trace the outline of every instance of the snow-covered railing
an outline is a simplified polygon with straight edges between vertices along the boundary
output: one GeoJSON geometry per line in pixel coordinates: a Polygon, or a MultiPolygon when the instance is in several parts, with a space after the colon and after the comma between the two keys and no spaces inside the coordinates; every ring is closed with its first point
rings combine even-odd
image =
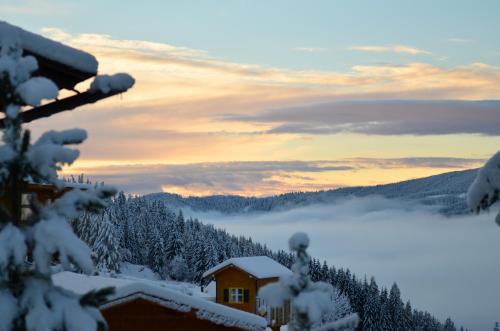
{"type": "MultiPolygon", "coordinates": [[[[94,103],[100,100],[125,92],[134,85],[135,81],[130,75],[122,73],[110,76],[106,75],[96,77],[89,90],[85,92],[81,93],[62,99],[37,107],[28,110],[19,114],[23,122],[26,123],[42,118],[51,116],[57,113],[74,109],[87,104],[94,103]]],[[[0,128],[4,127],[4,122],[2,118],[0,121],[0,128]]]]}

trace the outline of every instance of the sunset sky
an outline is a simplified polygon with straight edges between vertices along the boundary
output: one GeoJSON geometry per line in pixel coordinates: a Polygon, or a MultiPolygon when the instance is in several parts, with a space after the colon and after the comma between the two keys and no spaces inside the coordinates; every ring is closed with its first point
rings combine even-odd
{"type": "Polygon", "coordinates": [[[328,189],[343,186],[380,184],[479,166],[500,147],[500,67],[500,1],[282,1],[248,0],[183,1],[106,1],[0,0],[0,19],[91,53],[98,59],[100,73],[128,72],[136,78],[136,84],[131,91],[94,105],[39,121],[30,126],[36,134],[51,128],[81,127],[89,131],[89,139],[81,148],[81,159],[64,173],[84,173],[94,180],[104,181],[130,193],[173,192],[185,195],[227,194],[266,195],[290,191],[328,189]]]}

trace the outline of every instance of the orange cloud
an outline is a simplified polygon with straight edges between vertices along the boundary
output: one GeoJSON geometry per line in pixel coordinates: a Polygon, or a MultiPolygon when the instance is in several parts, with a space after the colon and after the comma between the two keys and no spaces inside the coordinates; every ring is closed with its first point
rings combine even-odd
{"type": "Polygon", "coordinates": [[[414,47],[403,45],[397,45],[379,46],[370,45],[366,46],[354,46],[349,49],[353,50],[367,52],[384,52],[403,53],[413,55],[424,54],[428,55],[431,54],[430,52],[414,47]]]}

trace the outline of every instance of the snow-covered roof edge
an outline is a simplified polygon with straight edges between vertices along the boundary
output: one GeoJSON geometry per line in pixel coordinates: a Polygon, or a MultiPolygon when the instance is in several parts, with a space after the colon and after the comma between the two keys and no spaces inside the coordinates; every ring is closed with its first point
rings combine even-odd
{"type": "Polygon", "coordinates": [[[266,320],[260,316],[222,305],[200,298],[190,296],[180,292],[166,288],[152,285],[138,281],[134,281],[97,276],[89,276],[68,272],[62,272],[53,276],[55,284],[72,291],[79,292],[78,287],[85,283],[91,283],[92,287],[96,287],[102,281],[100,287],[115,286],[116,292],[108,298],[108,302],[99,308],[104,309],[140,298],[156,303],[164,307],[178,311],[185,312],[196,310],[196,316],[200,319],[208,320],[216,324],[224,325],[230,327],[235,327],[251,331],[265,330],[267,325],[266,320]]]}
{"type": "Polygon", "coordinates": [[[88,53],[65,45],[31,32],[25,30],[19,27],[15,26],[3,21],[0,21],[0,44],[5,39],[18,41],[23,49],[46,58],[63,64],[83,72],[95,75],[97,72],[98,63],[95,57],[88,53]]]}
{"type": "Polygon", "coordinates": [[[206,271],[202,276],[204,278],[209,276],[229,266],[234,266],[252,275],[257,278],[263,279],[264,278],[272,278],[290,275],[293,273],[289,269],[272,259],[266,256],[254,256],[252,257],[241,257],[228,259],[206,271]]]}

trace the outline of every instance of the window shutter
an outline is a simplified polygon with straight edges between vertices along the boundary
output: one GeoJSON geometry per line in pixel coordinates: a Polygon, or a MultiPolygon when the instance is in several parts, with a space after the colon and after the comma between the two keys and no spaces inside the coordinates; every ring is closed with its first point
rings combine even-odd
{"type": "Polygon", "coordinates": [[[249,302],[249,291],[248,289],[244,289],[244,302],[247,303],[249,302]]]}
{"type": "Polygon", "coordinates": [[[229,289],[224,289],[223,296],[224,296],[223,301],[224,302],[228,302],[229,300],[229,289]]]}

